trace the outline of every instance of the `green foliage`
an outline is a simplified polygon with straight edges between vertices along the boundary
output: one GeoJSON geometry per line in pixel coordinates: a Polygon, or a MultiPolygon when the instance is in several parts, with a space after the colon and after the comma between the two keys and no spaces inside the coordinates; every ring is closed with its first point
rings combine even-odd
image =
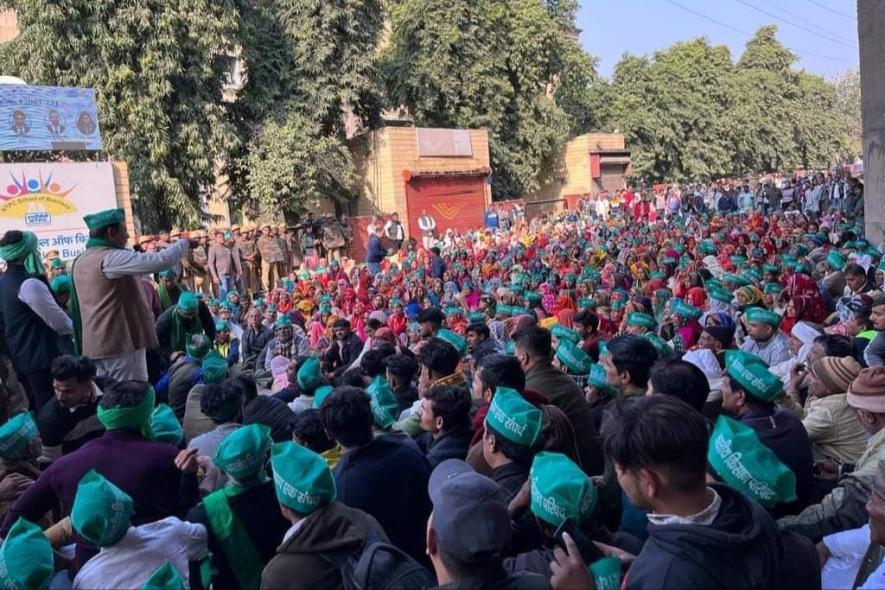
{"type": "Polygon", "coordinates": [[[313,206],[314,200],[321,197],[343,200],[354,195],[355,174],[352,158],[345,145],[345,117],[349,112],[363,125],[377,121],[378,104],[375,67],[376,51],[384,15],[379,0],[334,0],[312,3],[295,0],[238,0],[240,17],[239,46],[249,78],[231,108],[231,117],[244,144],[228,154],[226,170],[235,196],[253,212],[261,208],[281,208],[287,212],[302,212],[313,206]]]}
{"type": "Polygon", "coordinates": [[[845,71],[833,80],[836,90],[837,109],[849,140],[849,156],[859,156],[863,154],[862,137],[863,133],[862,126],[860,71],[856,69],[845,71]]]}
{"type": "Polygon", "coordinates": [[[535,0],[396,0],[390,2],[391,36],[382,54],[381,68],[388,108],[404,107],[418,126],[485,128],[489,130],[494,198],[516,197],[537,189],[571,133],[591,124],[590,86],[595,76],[594,63],[571,36],[577,4],[570,0],[539,2],[535,0]]]}
{"type": "Polygon", "coordinates": [[[6,74],[16,75],[33,84],[95,87],[101,128],[107,155],[128,163],[137,211],[145,226],[152,229],[195,223],[201,215],[201,196],[214,183],[216,163],[223,150],[237,143],[231,126],[227,123],[221,100],[221,65],[216,57],[226,39],[231,39],[237,21],[227,2],[208,0],[5,0],[4,5],[17,11],[20,36],[0,48],[0,59],[6,74]]]}
{"type": "Polygon", "coordinates": [[[592,101],[605,129],[623,131],[633,154],[635,175],[655,180],[708,179],[742,173],[792,169],[796,167],[824,167],[844,156],[846,149],[844,128],[838,116],[835,88],[820,77],[790,68],[797,57],[779,43],[775,37],[776,27],[766,25],[757,32],[736,64],[732,63],[727,47],[710,45],[704,38],[677,44],[648,58],[626,55],[617,65],[611,82],[593,88],[592,101]]]}

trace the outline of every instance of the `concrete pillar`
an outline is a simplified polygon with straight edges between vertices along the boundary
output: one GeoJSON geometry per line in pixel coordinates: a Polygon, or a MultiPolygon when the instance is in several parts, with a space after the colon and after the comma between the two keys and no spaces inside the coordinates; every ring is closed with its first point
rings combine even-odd
{"type": "Polygon", "coordinates": [[[879,245],[885,238],[885,66],[885,0],[858,0],[857,7],[862,103],[864,159],[865,221],[865,233],[872,244],[879,245]]]}

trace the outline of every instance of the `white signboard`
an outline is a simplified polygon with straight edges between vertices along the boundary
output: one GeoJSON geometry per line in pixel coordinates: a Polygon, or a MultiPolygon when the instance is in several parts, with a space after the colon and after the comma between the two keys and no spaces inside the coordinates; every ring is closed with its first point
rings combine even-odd
{"type": "Polygon", "coordinates": [[[88,214],[117,207],[113,172],[111,162],[71,163],[47,163],[0,164],[0,233],[14,229],[33,232],[37,235],[42,255],[51,250],[57,250],[62,259],[69,260],[82,253],[89,236],[83,217],[88,214]]]}

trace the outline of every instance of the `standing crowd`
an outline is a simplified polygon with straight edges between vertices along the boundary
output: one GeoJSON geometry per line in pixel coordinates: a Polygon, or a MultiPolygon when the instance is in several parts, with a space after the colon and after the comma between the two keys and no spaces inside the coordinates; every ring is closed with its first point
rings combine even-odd
{"type": "Polygon", "coordinates": [[[100,588],[495,588],[500,589],[883,588],[885,583],[885,266],[882,248],[863,237],[863,182],[822,173],[809,178],[665,187],[582,199],[573,210],[533,217],[521,206],[491,205],[482,228],[456,232],[422,211],[418,236],[407,235],[397,215],[372,220],[364,265],[344,255],[349,236],[341,223],[307,218],[293,231],[268,225],[130,237],[120,208],[85,216],[90,235],[85,252],[70,262],[40,255],[34,233],[8,230],[0,240],[0,447],[0,587],[31,589],[100,588]]]}

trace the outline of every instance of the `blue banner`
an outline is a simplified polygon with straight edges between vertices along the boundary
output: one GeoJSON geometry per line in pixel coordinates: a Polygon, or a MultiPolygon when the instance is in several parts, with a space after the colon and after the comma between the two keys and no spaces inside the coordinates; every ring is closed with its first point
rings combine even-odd
{"type": "Polygon", "coordinates": [[[102,142],[99,127],[94,91],[89,88],[53,87],[18,85],[0,85],[0,151],[17,151],[102,150],[102,142]]]}

